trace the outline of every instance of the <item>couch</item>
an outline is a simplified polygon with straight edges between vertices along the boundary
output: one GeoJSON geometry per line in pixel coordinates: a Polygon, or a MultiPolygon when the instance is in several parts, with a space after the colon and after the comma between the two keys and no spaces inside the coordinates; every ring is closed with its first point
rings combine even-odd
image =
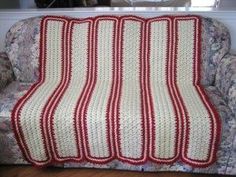
{"type": "MultiPolygon", "coordinates": [[[[67,168],[87,167],[121,169],[140,171],[176,171],[202,173],[221,174],[227,174],[236,175],[236,56],[230,53],[230,35],[226,27],[221,23],[214,19],[205,17],[201,17],[202,21],[201,27],[202,33],[201,76],[202,74],[201,83],[204,87],[211,101],[214,105],[220,115],[222,126],[222,135],[219,148],[217,154],[217,161],[208,167],[204,168],[195,168],[181,162],[176,162],[170,165],[162,164],[157,165],[151,162],[148,162],[142,165],[134,165],[122,163],[116,160],[104,165],[93,164],[88,162],[78,163],[69,162],[63,164],[55,165],[67,168]]],[[[5,51],[1,53],[0,58],[0,148],[0,164],[28,164],[28,162],[24,159],[18,146],[11,126],[11,112],[15,104],[37,80],[39,75],[38,65],[39,51],[40,22],[43,17],[35,17],[22,20],[13,25],[9,30],[6,36],[5,47],[5,51]]]]}

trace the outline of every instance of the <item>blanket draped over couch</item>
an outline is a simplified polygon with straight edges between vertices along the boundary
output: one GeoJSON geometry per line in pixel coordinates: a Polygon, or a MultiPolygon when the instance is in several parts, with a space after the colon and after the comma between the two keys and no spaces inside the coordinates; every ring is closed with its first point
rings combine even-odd
{"type": "Polygon", "coordinates": [[[41,22],[40,51],[40,78],[16,104],[12,113],[12,122],[17,140],[26,159],[37,166],[42,166],[57,162],[74,161],[78,162],[87,161],[93,163],[107,163],[115,159],[132,164],[140,164],[150,161],[169,164],[179,160],[196,167],[206,167],[213,163],[216,159],[217,148],[221,131],[221,125],[217,112],[208,99],[204,89],[200,84],[201,30],[201,19],[197,16],[165,16],[146,19],[134,16],[100,16],[93,18],[79,19],[51,16],[45,16],[41,22]]]}

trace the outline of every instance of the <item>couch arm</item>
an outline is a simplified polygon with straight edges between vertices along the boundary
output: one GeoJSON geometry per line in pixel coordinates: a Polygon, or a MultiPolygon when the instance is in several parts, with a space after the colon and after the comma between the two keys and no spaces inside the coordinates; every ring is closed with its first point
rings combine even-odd
{"type": "Polygon", "coordinates": [[[4,52],[0,52],[0,91],[4,88],[11,82],[14,80],[14,76],[12,67],[11,63],[8,58],[6,54],[4,52]]]}
{"type": "Polygon", "coordinates": [[[216,86],[219,90],[224,95],[224,99],[227,103],[228,105],[234,113],[236,116],[236,55],[232,55],[228,54],[230,55],[226,55],[220,62],[217,70],[215,84],[216,86]]]}

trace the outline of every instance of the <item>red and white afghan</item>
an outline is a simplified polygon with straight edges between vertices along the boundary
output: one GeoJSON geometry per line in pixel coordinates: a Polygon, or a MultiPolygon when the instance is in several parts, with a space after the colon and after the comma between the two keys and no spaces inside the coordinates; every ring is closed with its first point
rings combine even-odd
{"type": "Polygon", "coordinates": [[[80,162],[85,161],[102,164],[107,163],[115,159],[136,165],[151,161],[155,163],[171,164],[179,160],[196,167],[205,167],[215,162],[217,147],[219,140],[221,127],[219,118],[200,83],[201,41],[201,19],[196,16],[166,16],[146,19],[133,16],[99,16],[94,18],[78,19],[71,19],[63,17],[45,16],[41,22],[40,55],[39,63],[40,75],[39,80],[31,88],[18,102],[14,108],[12,115],[12,121],[16,136],[23,153],[28,161],[38,166],[43,166],[55,162],[62,162],[71,161],[80,162]]]}

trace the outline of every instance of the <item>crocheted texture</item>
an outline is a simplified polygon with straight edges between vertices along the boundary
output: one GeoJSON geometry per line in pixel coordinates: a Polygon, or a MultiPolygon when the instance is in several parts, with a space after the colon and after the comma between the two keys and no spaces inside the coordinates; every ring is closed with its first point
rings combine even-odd
{"type": "Polygon", "coordinates": [[[114,159],[133,164],[139,164],[151,161],[158,163],[171,163],[180,160],[197,167],[207,167],[216,160],[216,152],[219,141],[221,127],[218,115],[206,96],[204,88],[200,84],[200,59],[201,53],[200,48],[201,22],[198,16],[166,16],[147,19],[133,16],[116,17],[112,16],[99,16],[94,18],[78,19],[68,19],[63,17],[45,16],[41,22],[40,75],[38,82],[20,99],[14,108],[12,115],[12,121],[16,137],[26,159],[34,165],[41,166],[56,162],[74,161],[78,162],[87,161],[93,163],[107,163],[114,159]]]}

